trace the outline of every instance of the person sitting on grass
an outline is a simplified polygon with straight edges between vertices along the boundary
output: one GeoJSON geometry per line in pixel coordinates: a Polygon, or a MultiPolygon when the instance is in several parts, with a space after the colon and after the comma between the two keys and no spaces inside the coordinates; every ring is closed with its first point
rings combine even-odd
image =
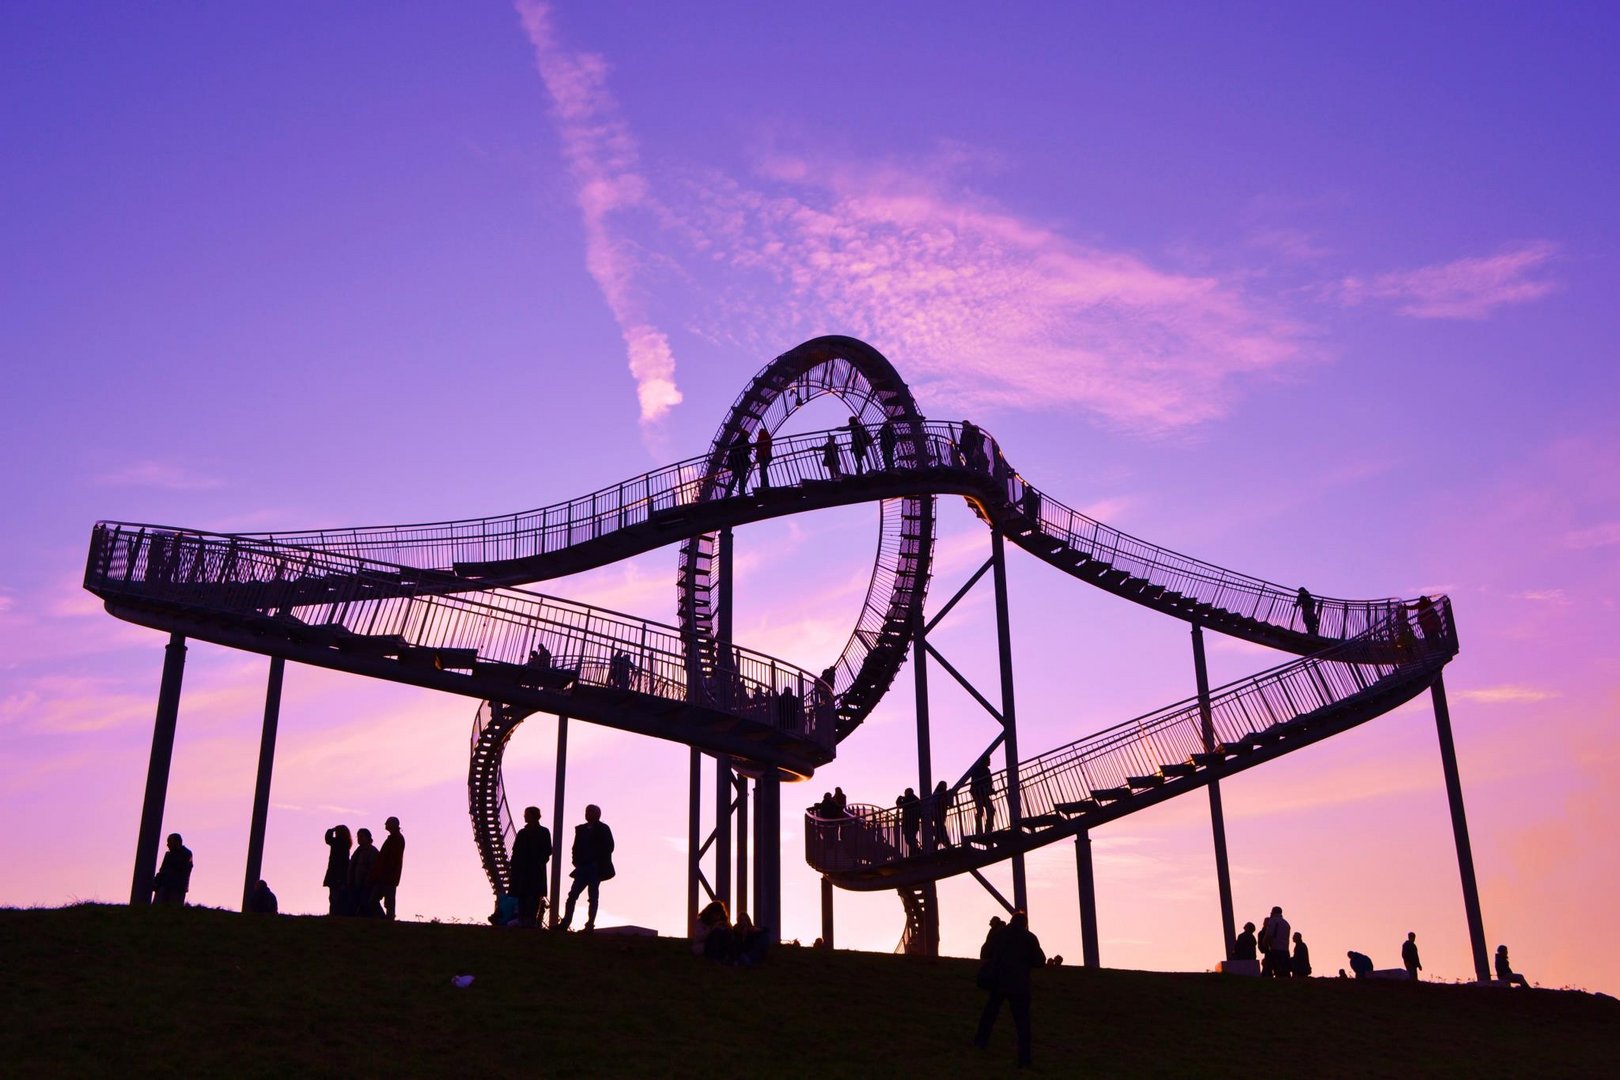
{"type": "Polygon", "coordinates": [[[1497,980],[1506,981],[1510,986],[1516,984],[1527,989],[1529,985],[1525,976],[1512,970],[1506,945],[1499,945],[1495,955],[1494,962],[1497,980]]]}

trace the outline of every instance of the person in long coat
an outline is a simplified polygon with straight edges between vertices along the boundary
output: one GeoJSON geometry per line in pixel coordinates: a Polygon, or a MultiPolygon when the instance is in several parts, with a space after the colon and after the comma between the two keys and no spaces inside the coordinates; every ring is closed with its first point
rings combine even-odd
{"type": "Polygon", "coordinates": [[[405,840],[400,830],[400,823],[397,817],[391,816],[385,820],[386,837],[371,871],[371,880],[376,900],[382,903],[386,919],[396,919],[396,892],[401,879],[405,840]]]}
{"type": "Polygon", "coordinates": [[[610,828],[601,819],[601,809],[592,803],[585,808],[586,821],[576,827],[571,853],[574,868],[571,875],[573,880],[566,902],[564,915],[557,929],[567,930],[572,920],[577,900],[581,892],[588,890],[588,909],[585,931],[593,930],[598,908],[600,882],[617,875],[611,859],[614,848],[614,839],[610,828]]]}
{"type": "Polygon", "coordinates": [[[357,844],[349,860],[347,879],[347,905],[349,914],[367,917],[375,917],[381,915],[372,883],[373,870],[378,857],[378,851],[372,841],[372,835],[369,829],[361,828],[356,832],[357,844]]]}
{"type": "Polygon", "coordinates": [[[525,825],[517,832],[512,849],[509,866],[512,892],[517,897],[519,918],[523,926],[536,925],[547,892],[546,867],[552,853],[552,838],[549,829],[540,824],[540,809],[531,805],[524,810],[525,825]]]}
{"type": "Polygon", "coordinates": [[[168,836],[166,844],[167,848],[160,866],[152,882],[153,903],[183,906],[189,887],[189,881],[193,866],[192,852],[184,846],[181,834],[173,833],[168,836]]]}
{"type": "Polygon", "coordinates": [[[1032,1060],[1030,971],[1045,964],[1046,958],[1038,939],[1028,928],[1027,913],[1016,911],[1006,926],[991,933],[984,946],[979,982],[989,995],[982,1011],[974,1041],[976,1048],[985,1049],[1004,1000],[1010,1006],[1017,1035],[1017,1059],[1019,1067],[1029,1066],[1032,1060]]]}

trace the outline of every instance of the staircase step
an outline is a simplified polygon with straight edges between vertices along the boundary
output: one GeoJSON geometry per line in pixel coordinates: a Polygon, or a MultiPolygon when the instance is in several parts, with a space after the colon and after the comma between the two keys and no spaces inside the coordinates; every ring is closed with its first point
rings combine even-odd
{"type": "Polygon", "coordinates": [[[1166,777],[1171,778],[1192,776],[1197,772],[1197,766],[1187,762],[1180,762],[1176,763],[1168,763],[1162,766],[1160,771],[1166,777]]]}
{"type": "Polygon", "coordinates": [[[1034,815],[1020,819],[1020,826],[1027,831],[1033,831],[1064,823],[1064,818],[1058,814],[1051,814],[1034,815]]]}
{"type": "Polygon", "coordinates": [[[1092,797],[1098,801],[1117,801],[1130,798],[1134,792],[1129,787],[1095,788],[1092,793],[1092,797]]]}
{"type": "Polygon", "coordinates": [[[1145,776],[1127,776],[1127,784],[1134,789],[1148,789],[1163,786],[1165,779],[1163,775],[1149,775],[1145,776]]]}
{"type": "Polygon", "coordinates": [[[1208,767],[1224,763],[1226,756],[1223,752],[1212,752],[1208,753],[1200,752],[1191,755],[1191,759],[1194,764],[1201,767],[1208,767]]]}
{"type": "Polygon", "coordinates": [[[1054,808],[1062,814],[1070,815],[1093,812],[1099,808],[1099,803],[1094,799],[1088,798],[1074,801],[1056,803],[1054,808]]]}

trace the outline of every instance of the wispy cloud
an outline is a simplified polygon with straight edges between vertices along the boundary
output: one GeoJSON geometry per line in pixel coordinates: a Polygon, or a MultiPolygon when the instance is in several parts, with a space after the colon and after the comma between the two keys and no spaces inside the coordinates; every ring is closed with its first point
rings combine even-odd
{"type": "Polygon", "coordinates": [[[1464,258],[1441,264],[1380,274],[1368,279],[1352,277],[1342,280],[1338,290],[1341,301],[1352,306],[1369,300],[1395,302],[1399,313],[1418,318],[1445,319],[1483,319],[1502,306],[1540,299],[1558,288],[1555,282],[1533,275],[1555,257],[1555,248],[1547,242],[1535,242],[1489,256],[1464,258]]]}
{"type": "Polygon", "coordinates": [[[1564,542],[1567,547],[1578,549],[1586,549],[1610,546],[1620,543],[1620,521],[1611,521],[1594,526],[1571,531],[1565,534],[1564,542]]]}
{"type": "Polygon", "coordinates": [[[147,460],[133,463],[123,468],[97,476],[93,482],[103,486],[157,488],[175,491],[192,491],[216,488],[223,486],[224,481],[169,463],[147,460]]]}
{"type": "Polygon", "coordinates": [[[651,323],[637,286],[638,250],[618,221],[628,211],[653,208],[645,179],[641,172],[637,144],[606,84],[609,66],[600,55],[570,52],[557,37],[549,5],[531,0],[519,0],[516,8],[536,55],[537,67],[551,97],[564,152],[574,179],[585,231],[587,268],[603,293],[627,346],[630,371],[636,382],[642,423],[654,423],[682,399],[675,382],[675,360],[666,335],[651,323]]]}
{"type": "Polygon", "coordinates": [[[1569,601],[1564,589],[1559,588],[1551,589],[1529,590],[1516,594],[1517,598],[1536,603],[1567,604],[1569,601]]]}
{"type": "Polygon", "coordinates": [[[753,347],[837,329],[865,338],[891,354],[931,400],[957,407],[1084,408],[1125,427],[1162,431],[1219,416],[1236,380],[1307,355],[1301,330],[1219,277],[1176,273],[1130,253],[1081,244],[948,181],[958,153],[939,160],[860,167],[799,156],[770,158],[752,187],[722,175],[705,175],[691,185],[692,231],[702,255],[722,268],[721,305],[706,314],[710,334],[753,347]]]}
{"type": "Polygon", "coordinates": [[[1518,684],[1496,686],[1455,691],[1453,695],[1459,699],[1484,704],[1511,704],[1534,703],[1561,697],[1556,691],[1518,684]]]}

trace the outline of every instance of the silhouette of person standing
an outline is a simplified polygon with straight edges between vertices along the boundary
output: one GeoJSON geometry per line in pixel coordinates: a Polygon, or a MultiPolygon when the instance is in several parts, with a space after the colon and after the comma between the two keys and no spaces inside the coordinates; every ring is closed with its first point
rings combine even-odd
{"type": "Polygon", "coordinates": [[[829,433],[822,447],[822,461],[829,478],[833,480],[841,479],[841,466],[839,448],[833,435],[829,433]]]}
{"type": "Polygon", "coordinates": [[[1291,976],[1297,978],[1309,977],[1312,973],[1308,948],[1302,937],[1302,933],[1296,932],[1293,935],[1293,955],[1291,959],[1291,976]]]}
{"type": "Polygon", "coordinates": [[[974,803],[975,833],[984,834],[994,828],[995,809],[993,801],[993,782],[989,761],[989,755],[984,755],[976,762],[970,773],[970,793],[974,803]]]}
{"type": "Polygon", "coordinates": [[[878,441],[885,470],[892,470],[894,466],[894,461],[897,444],[897,436],[892,419],[886,417],[879,429],[878,441]]]}
{"type": "Polygon", "coordinates": [[[385,822],[386,837],[373,866],[371,879],[376,891],[376,899],[382,901],[385,917],[390,920],[396,919],[396,893],[401,877],[405,841],[400,831],[400,823],[397,817],[390,816],[385,822]]]}
{"type": "Polygon", "coordinates": [[[552,854],[552,838],[549,829],[540,824],[540,809],[531,805],[524,810],[525,825],[518,831],[514,840],[509,866],[511,888],[518,901],[518,915],[522,926],[536,926],[546,895],[546,866],[552,854]]]}
{"type": "Polygon", "coordinates": [[[998,931],[993,929],[982,950],[984,957],[980,975],[981,986],[989,992],[974,1039],[974,1045],[981,1050],[987,1048],[990,1035],[1004,999],[1010,1007],[1017,1035],[1017,1061],[1020,1068],[1032,1064],[1030,1008],[1031,1002],[1030,970],[1045,965],[1046,958],[1038,939],[1028,928],[1027,913],[1016,911],[1006,926],[998,931]]]}
{"type": "Polygon", "coordinates": [[[193,864],[192,852],[183,845],[181,833],[172,833],[167,837],[165,853],[159,868],[152,881],[153,903],[166,905],[184,906],[193,864]]]}
{"type": "Polygon", "coordinates": [[[349,860],[347,879],[347,906],[349,914],[364,917],[378,917],[381,913],[377,905],[372,879],[378,852],[369,829],[361,828],[356,831],[357,844],[349,860]]]}
{"type": "Polygon", "coordinates": [[[1402,962],[1406,969],[1410,978],[1415,981],[1420,977],[1418,973],[1422,967],[1417,946],[1415,942],[1415,932],[1409,932],[1408,936],[1401,949],[1402,962]]]}
{"type": "Polygon", "coordinates": [[[740,431],[727,449],[727,466],[730,474],[726,495],[746,493],[747,480],[751,467],[750,446],[746,435],[740,431]]]}
{"type": "Polygon", "coordinates": [[[1298,589],[1297,596],[1297,603],[1306,632],[1313,636],[1318,635],[1319,623],[1319,614],[1312,594],[1303,586],[1298,589]]]}
{"type": "Polygon", "coordinates": [[[1280,906],[1274,906],[1271,913],[1263,923],[1259,937],[1259,944],[1263,952],[1262,975],[1277,978],[1285,978],[1290,976],[1289,937],[1291,930],[1289,923],[1284,919],[1280,906]]]}
{"type": "Polygon", "coordinates": [[[768,473],[768,468],[772,455],[772,437],[768,428],[761,426],[756,434],[754,446],[754,453],[759,475],[757,490],[768,488],[770,484],[768,473]]]}
{"type": "Polygon", "coordinates": [[[567,899],[563,918],[558,925],[560,930],[567,930],[571,923],[579,894],[587,889],[588,907],[585,931],[593,931],[598,907],[600,883],[617,875],[611,859],[614,848],[614,839],[610,828],[600,820],[602,811],[592,803],[585,808],[586,821],[576,827],[571,853],[574,868],[571,874],[573,881],[567,899]]]}
{"type": "Polygon", "coordinates": [[[921,822],[920,801],[914,790],[909,786],[897,800],[897,805],[901,811],[902,829],[909,855],[917,854],[919,847],[919,833],[921,822]]]}
{"type": "Polygon", "coordinates": [[[932,804],[929,809],[933,824],[933,838],[935,846],[944,847],[951,847],[947,826],[949,813],[952,807],[953,800],[952,793],[942,779],[934,788],[932,804]]]}
{"type": "Polygon", "coordinates": [[[347,896],[348,866],[353,843],[350,831],[346,825],[337,825],[325,831],[325,842],[329,848],[327,867],[323,882],[329,893],[329,914],[334,916],[348,914],[347,896]]]}
{"type": "Polygon", "coordinates": [[[855,416],[851,416],[847,424],[851,437],[851,451],[854,462],[856,475],[862,475],[866,467],[866,459],[872,445],[872,437],[863,423],[855,416]]]}

